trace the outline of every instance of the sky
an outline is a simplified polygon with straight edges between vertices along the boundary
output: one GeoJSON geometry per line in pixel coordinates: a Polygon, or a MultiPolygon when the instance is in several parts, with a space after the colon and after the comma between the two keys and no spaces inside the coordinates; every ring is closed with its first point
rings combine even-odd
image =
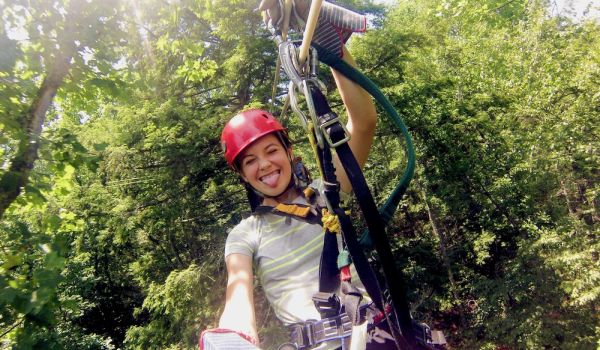
{"type": "MultiPolygon", "coordinates": [[[[600,19],[600,0],[550,0],[551,6],[552,14],[557,15],[565,15],[575,19],[580,19],[585,16],[600,19]],[[585,13],[589,5],[589,13],[585,13]]],[[[374,0],[375,3],[393,4],[399,1],[408,1],[406,0],[374,0]]]]}
{"type": "MultiPolygon", "coordinates": [[[[570,17],[574,19],[580,19],[584,17],[592,17],[600,20],[600,0],[550,0],[552,14],[557,15],[561,15],[570,17]]],[[[8,37],[14,40],[23,40],[27,38],[27,34],[23,28],[6,28],[8,37]]],[[[375,3],[393,4],[399,1],[408,1],[406,0],[374,0],[375,3]]]]}
{"type": "Polygon", "coordinates": [[[600,19],[600,0],[553,0],[552,3],[553,3],[552,8],[553,14],[557,14],[568,15],[575,18],[582,18],[589,6],[589,13],[587,13],[588,16],[593,17],[600,19]],[[571,12],[573,13],[571,16],[571,12]]]}

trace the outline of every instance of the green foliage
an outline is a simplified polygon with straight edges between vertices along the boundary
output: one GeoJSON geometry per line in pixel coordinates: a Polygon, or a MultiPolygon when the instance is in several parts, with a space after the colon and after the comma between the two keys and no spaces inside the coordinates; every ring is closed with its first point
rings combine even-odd
{"type": "MultiPolygon", "coordinates": [[[[588,36],[591,28],[598,29],[597,22],[572,23],[563,18],[547,18],[544,4],[496,3],[445,2],[436,4],[414,3],[401,5],[389,15],[379,31],[367,34],[356,46],[359,62],[378,68],[373,74],[406,119],[415,137],[420,165],[416,181],[433,200],[425,209],[413,192],[409,198],[409,206],[403,217],[410,225],[400,223],[398,229],[413,238],[398,246],[399,257],[414,256],[419,246],[430,247],[429,233],[435,227],[439,236],[440,256],[446,271],[430,267],[427,260],[417,260],[431,280],[444,283],[443,289],[451,293],[444,298],[434,297],[439,306],[429,303],[421,304],[444,312],[432,321],[445,327],[450,321],[463,330],[450,336],[453,344],[466,348],[486,346],[515,346],[519,348],[593,348],[596,323],[590,316],[590,308],[574,306],[576,302],[596,302],[598,293],[592,285],[598,270],[592,232],[597,231],[597,202],[588,199],[598,175],[588,167],[587,161],[597,162],[595,143],[598,113],[595,101],[598,65],[588,59],[598,54],[597,41],[588,36]],[[549,250],[533,249],[547,239],[558,244],[549,250]],[[565,236],[569,231],[581,239],[573,240],[565,236]],[[394,52],[387,48],[387,42],[394,44],[394,52]]],[[[410,280],[423,280],[412,266],[405,271],[410,280]]],[[[383,154],[382,163],[393,165],[389,155],[383,154]]],[[[403,258],[406,267],[415,265],[412,259],[403,258]]],[[[421,298],[413,295],[417,306],[421,298]]]]}
{"type": "Polygon", "coordinates": [[[192,264],[187,269],[180,271],[175,270],[171,272],[163,284],[153,283],[150,287],[146,298],[139,312],[148,312],[154,320],[144,327],[133,327],[128,330],[125,344],[131,349],[193,349],[197,340],[199,325],[207,325],[214,321],[212,305],[218,305],[222,300],[224,291],[221,287],[221,293],[215,293],[215,283],[224,284],[222,266],[213,262],[205,262],[202,267],[192,264]],[[218,281],[211,276],[220,276],[218,281]],[[216,266],[219,270],[213,271],[216,266]]]}
{"type": "MultiPolygon", "coordinates": [[[[249,212],[244,192],[222,158],[218,136],[226,119],[245,106],[268,106],[277,52],[250,1],[111,2],[11,2],[2,8],[0,68],[0,175],[5,174],[27,132],[21,124],[51,61],[69,44],[75,44],[72,68],[51,106],[41,138],[39,155],[28,184],[0,221],[0,331],[3,346],[19,349],[195,349],[199,330],[216,326],[224,298],[225,276],[222,253],[227,230],[249,212]]],[[[453,348],[595,349],[599,325],[595,313],[599,296],[598,231],[600,192],[598,166],[600,48],[597,20],[573,22],[565,18],[549,16],[545,1],[435,1],[400,2],[385,13],[381,6],[353,1],[351,5],[376,15],[374,31],[352,39],[351,51],[367,75],[380,85],[406,121],[414,137],[419,162],[415,179],[388,231],[402,272],[408,281],[413,316],[445,331],[453,348]]],[[[382,117],[366,174],[378,200],[385,200],[404,168],[403,142],[382,117]]],[[[286,338],[257,285],[255,299],[263,347],[274,348],[286,338]]],[[[297,151],[314,168],[304,135],[295,119],[287,118],[297,151]]],[[[2,191],[17,185],[10,177],[3,176],[2,191]]],[[[340,98],[333,92],[329,99],[336,105],[340,98]]]]}

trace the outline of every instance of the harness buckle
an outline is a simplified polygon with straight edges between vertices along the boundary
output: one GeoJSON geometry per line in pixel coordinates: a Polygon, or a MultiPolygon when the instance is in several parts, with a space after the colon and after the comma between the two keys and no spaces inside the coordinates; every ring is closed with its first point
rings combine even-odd
{"type": "Polygon", "coordinates": [[[316,308],[319,312],[323,320],[324,319],[333,317],[339,314],[341,309],[341,303],[339,297],[334,293],[317,292],[313,295],[312,299],[316,308]]]}
{"type": "Polygon", "coordinates": [[[323,329],[323,336],[326,338],[335,337],[343,335],[343,329],[342,331],[338,325],[338,317],[336,317],[332,318],[326,319],[322,321],[323,329]]]}
{"type": "Polygon", "coordinates": [[[311,341],[313,337],[307,334],[306,329],[306,322],[301,324],[295,324],[290,326],[290,333],[291,341],[289,344],[295,345],[297,349],[307,349],[313,345],[311,341]]]}
{"type": "Polygon", "coordinates": [[[306,337],[307,347],[312,347],[315,343],[314,322],[317,322],[314,320],[309,320],[304,324],[303,331],[303,332],[306,337]]]}
{"type": "Polygon", "coordinates": [[[430,327],[427,324],[423,323],[418,323],[417,321],[413,320],[412,319],[412,324],[414,335],[415,333],[415,338],[418,343],[425,345],[431,345],[432,343],[432,335],[430,327]]]}
{"type": "Polygon", "coordinates": [[[345,125],[341,122],[339,117],[333,112],[329,113],[321,118],[325,121],[320,124],[319,127],[325,139],[331,148],[335,148],[349,141],[350,139],[350,135],[345,125]],[[343,131],[344,137],[337,141],[334,141],[329,131],[334,127],[338,128],[338,124],[339,126],[338,130],[333,130],[333,132],[340,132],[339,127],[343,131]]]}

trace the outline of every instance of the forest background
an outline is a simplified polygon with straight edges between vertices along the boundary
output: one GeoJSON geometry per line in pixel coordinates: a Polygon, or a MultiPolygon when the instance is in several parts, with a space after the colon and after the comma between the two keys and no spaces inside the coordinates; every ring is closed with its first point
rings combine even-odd
{"type": "MultiPolygon", "coordinates": [[[[218,137],[225,121],[243,107],[269,107],[277,51],[252,1],[230,0],[127,1],[1,0],[0,56],[0,349],[195,349],[199,330],[215,326],[224,301],[225,271],[222,253],[226,234],[249,210],[242,187],[223,161],[218,137]]],[[[409,284],[412,316],[444,331],[452,349],[597,349],[600,330],[598,297],[600,293],[599,230],[600,25],[597,19],[553,15],[551,2],[538,0],[413,0],[386,6],[358,0],[343,3],[370,16],[371,30],[351,40],[350,49],[362,70],[380,86],[405,120],[413,136],[418,160],[415,178],[388,230],[400,269],[409,284]]],[[[398,180],[405,163],[402,139],[382,117],[365,175],[380,203],[398,180]]],[[[258,320],[264,348],[273,349],[285,336],[257,287],[258,320]]],[[[296,118],[284,116],[298,151],[314,170],[306,140],[296,118]]],[[[320,74],[330,88],[329,100],[339,109],[342,105],[326,68],[320,74]]],[[[280,114],[284,89],[280,89],[273,113],[280,114]]]]}

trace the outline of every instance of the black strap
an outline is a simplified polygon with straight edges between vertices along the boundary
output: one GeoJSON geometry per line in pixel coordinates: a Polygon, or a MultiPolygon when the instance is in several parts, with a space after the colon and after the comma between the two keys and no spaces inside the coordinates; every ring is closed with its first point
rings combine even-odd
{"type": "MultiPolygon", "coordinates": [[[[339,270],[337,266],[337,258],[339,253],[337,239],[336,235],[327,231],[324,238],[324,246],[321,258],[320,268],[319,291],[330,293],[336,291],[340,284],[339,277],[339,270]]],[[[339,184],[336,179],[335,170],[330,151],[326,154],[320,154],[323,174],[324,194],[332,207],[339,207],[340,200],[339,191],[339,184]]]]}
{"type": "MultiPolygon", "coordinates": [[[[344,241],[361,280],[371,298],[379,309],[383,310],[384,306],[382,294],[375,274],[361,248],[358,243],[356,232],[350,218],[340,207],[340,187],[335,174],[335,169],[331,151],[329,147],[318,148],[318,151],[323,173],[324,189],[324,194],[338,219],[339,219],[344,241]]],[[[310,90],[315,108],[316,114],[321,117],[334,115],[329,106],[324,96],[318,88],[311,86],[310,90]]],[[[335,264],[337,269],[337,260],[335,264]]]]}
{"type": "Polygon", "coordinates": [[[336,291],[340,284],[339,275],[339,270],[337,267],[337,258],[339,254],[337,239],[335,234],[328,231],[324,232],[324,245],[321,257],[319,275],[319,291],[330,293],[336,291]]]}
{"type": "MultiPolygon", "coordinates": [[[[366,222],[377,252],[391,297],[399,327],[407,346],[412,349],[416,347],[408,303],[405,297],[406,293],[406,289],[403,280],[397,270],[395,265],[395,261],[386,235],[384,226],[359,166],[347,144],[343,144],[336,148],[337,153],[351,183],[364,218],[366,222]]],[[[355,244],[361,249],[357,239],[355,240],[355,244]]],[[[402,339],[396,339],[399,343],[403,343],[402,339]]]]}
{"type": "MultiPolygon", "coordinates": [[[[359,275],[368,293],[374,301],[377,307],[383,309],[383,303],[379,286],[376,276],[358,243],[356,232],[349,217],[340,207],[340,186],[336,178],[331,151],[329,147],[318,148],[320,163],[323,169],[324,193],[334,213],[338,217],[346,246],[359,275]]],[[[311,86],[311,91],[317,115],[325,115],[332,113],[322,93],[316,88],[311,86]]],[[[337,270],[337,253],[334,259],[328,259],[326,263],[333,264],[337,270]]],[[[328,277],[320,275],[320,282],[328,277]]],[[[329,269],[321,266],[321,270],[325,269],[329,269]]]]}
{"type": "MultiPolygon", "coordinates": [[[[403,336],[399,337],[394,333],[397,343],[400,347],[413,349],[417,347],[411,320],[408,303],[406,299],[406,288],[404,282],[396,268],[395,261],[385,231],[385,226],[365,180],[361,169],[347,143],[341,143],[335,150],[351,184],[364,218],[366,222],[379,257],[389,290],[399,326],[403,336]]],[[[334,210],[339,217],[346,244],[361,279],[371,297],[378,308],[383,309],[383,297],[375,276],[358,243],[351,221],[344,219],[345,213],[339,207],[334,210]]],[[[325,129],[334,144],[346,137],[345,131],[340,122],[329,124],[336,116],[331,110],[324,96],[319,89],[313,86],[310,90],[317,114],[321,125],[328,125],[325,129]]],[[[325,146],[321,153],[329,159],[322,159],[323,167],[329,166],[333,167],[329,147],[325,146]]],[[[395,327],[390,324],[393,332],[395,327]]]]}

